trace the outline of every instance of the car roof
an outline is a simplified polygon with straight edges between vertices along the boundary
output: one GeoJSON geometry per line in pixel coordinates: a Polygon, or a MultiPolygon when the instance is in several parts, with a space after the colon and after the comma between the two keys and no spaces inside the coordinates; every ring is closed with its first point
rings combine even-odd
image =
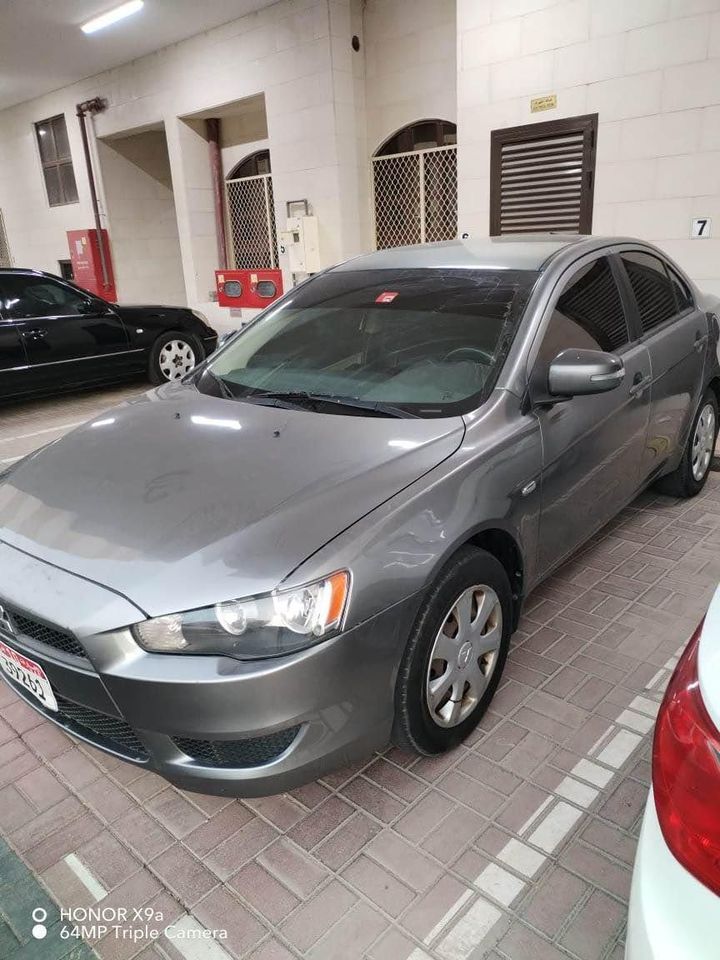
{"type": "Polygon", "coordinates": [[[333,271],[416,268],[455,268],[540,270],[559,252],[571,246],[581,246],[584,252],[613,243],[613,238],[573,234],[547,234],[513,235],[456,240],[386,249],[359,256],[334,267],[333,271]]]}

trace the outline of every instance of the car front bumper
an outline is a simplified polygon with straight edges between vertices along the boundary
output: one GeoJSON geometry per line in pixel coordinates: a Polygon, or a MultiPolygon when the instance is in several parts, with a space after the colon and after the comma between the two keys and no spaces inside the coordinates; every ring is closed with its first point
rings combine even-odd
{"type": "MultiPolygon", "coordinates": [[[[387,743],[391,730],[397,669],[418,602],[417,597],[397,605],[334,638],[287,657],[254,662],[214,656],[147,654],[135,643],[128,627],[89,633],[73,631],[82,649],[69,653],[37,638],[58,642],[41,631],[0,633],[5,644],[41,665],[49,679],[60,708],[57,715],[43,707],[25,690],[9,683],[28,704],[77,737],[126,760],[156,772],[184,790],[235,796],[256,796],[280,793],[371,753],[387,743]]],[[[6,577],[0,603],[30,619],[70,633],[73,623],[70,610],[86,609],[85,624],[107,623],[110,617],[139,617],[105,589],[25,556],[23,563],[26,578],[6,577]],[[33,591],[31,581],[39,573],[52,578],[52,590],[33,591]],[[61,610],[57,610],[57,596],[62,596],[61,610]]],[[[5,573],[5,553],[12,549],[0,544],[0,569],[5,573]]]]}
{"type": "Polygon", "coordinates": [[[690,874],[675,858],[665,842],[658,820],[652,790],[647,802],[636,858],[630,899],[625,960],[714,960],[718,955],[717,928],[720,917],[720,899],[690,874]]]}

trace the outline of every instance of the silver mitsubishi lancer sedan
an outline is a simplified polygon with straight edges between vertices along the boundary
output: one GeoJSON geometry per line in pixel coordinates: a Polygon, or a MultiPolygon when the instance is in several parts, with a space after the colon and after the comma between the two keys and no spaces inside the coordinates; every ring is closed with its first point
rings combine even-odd
{"type": "Polygon", "coordinates": [[[10,467],[0,479],[0,674],[30,705],[74,735],[190,790],[244,796],[281,792],[393,742],[428,756],[453,748],[476,726],[497,688],[524,596],[650,483],[684,498],[698,493],[706,480],[716,441],[720,389],[717,318],[688,277],[658,249],[636,240],[548,236],[446,243],[374,253],[330,269],[291,291],[187,376],[115,408],[10,467]]]}

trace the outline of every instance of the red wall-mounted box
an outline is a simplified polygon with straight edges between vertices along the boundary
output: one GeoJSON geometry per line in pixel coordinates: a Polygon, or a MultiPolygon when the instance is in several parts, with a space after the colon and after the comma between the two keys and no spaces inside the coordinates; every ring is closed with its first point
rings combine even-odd
{"type": "Polygon", "coordinates": [[[104,284],[97,231],[93,229],[67,231],[67,236],[75,283],[98,297],[113,302],[117,300],[108,235],[106,229],[101,232],[109,285],[104,284]]]}
{"type": "Polygon", "coordinates": [[[216,283],[219,305],[224,307],[247,308],[263,308],[279,298],[283,292],[282,272],[278,269],[259,269],[255,270],[230,270],[216,271],[216,283]]]}

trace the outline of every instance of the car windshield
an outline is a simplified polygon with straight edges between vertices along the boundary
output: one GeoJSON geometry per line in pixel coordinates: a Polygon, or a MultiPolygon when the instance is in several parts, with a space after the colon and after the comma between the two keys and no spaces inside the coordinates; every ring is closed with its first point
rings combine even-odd
{"type": "Polygon", "coordinates": [[[438,417],[462,414],[477,407],[494,383],[537,275],[532,271],[439,269],[337,270],[313,278],[263,314],[207,364],[208,381],[214,380],[224,395],[259,402],[300,403],[322,412],[438,417]]]}

